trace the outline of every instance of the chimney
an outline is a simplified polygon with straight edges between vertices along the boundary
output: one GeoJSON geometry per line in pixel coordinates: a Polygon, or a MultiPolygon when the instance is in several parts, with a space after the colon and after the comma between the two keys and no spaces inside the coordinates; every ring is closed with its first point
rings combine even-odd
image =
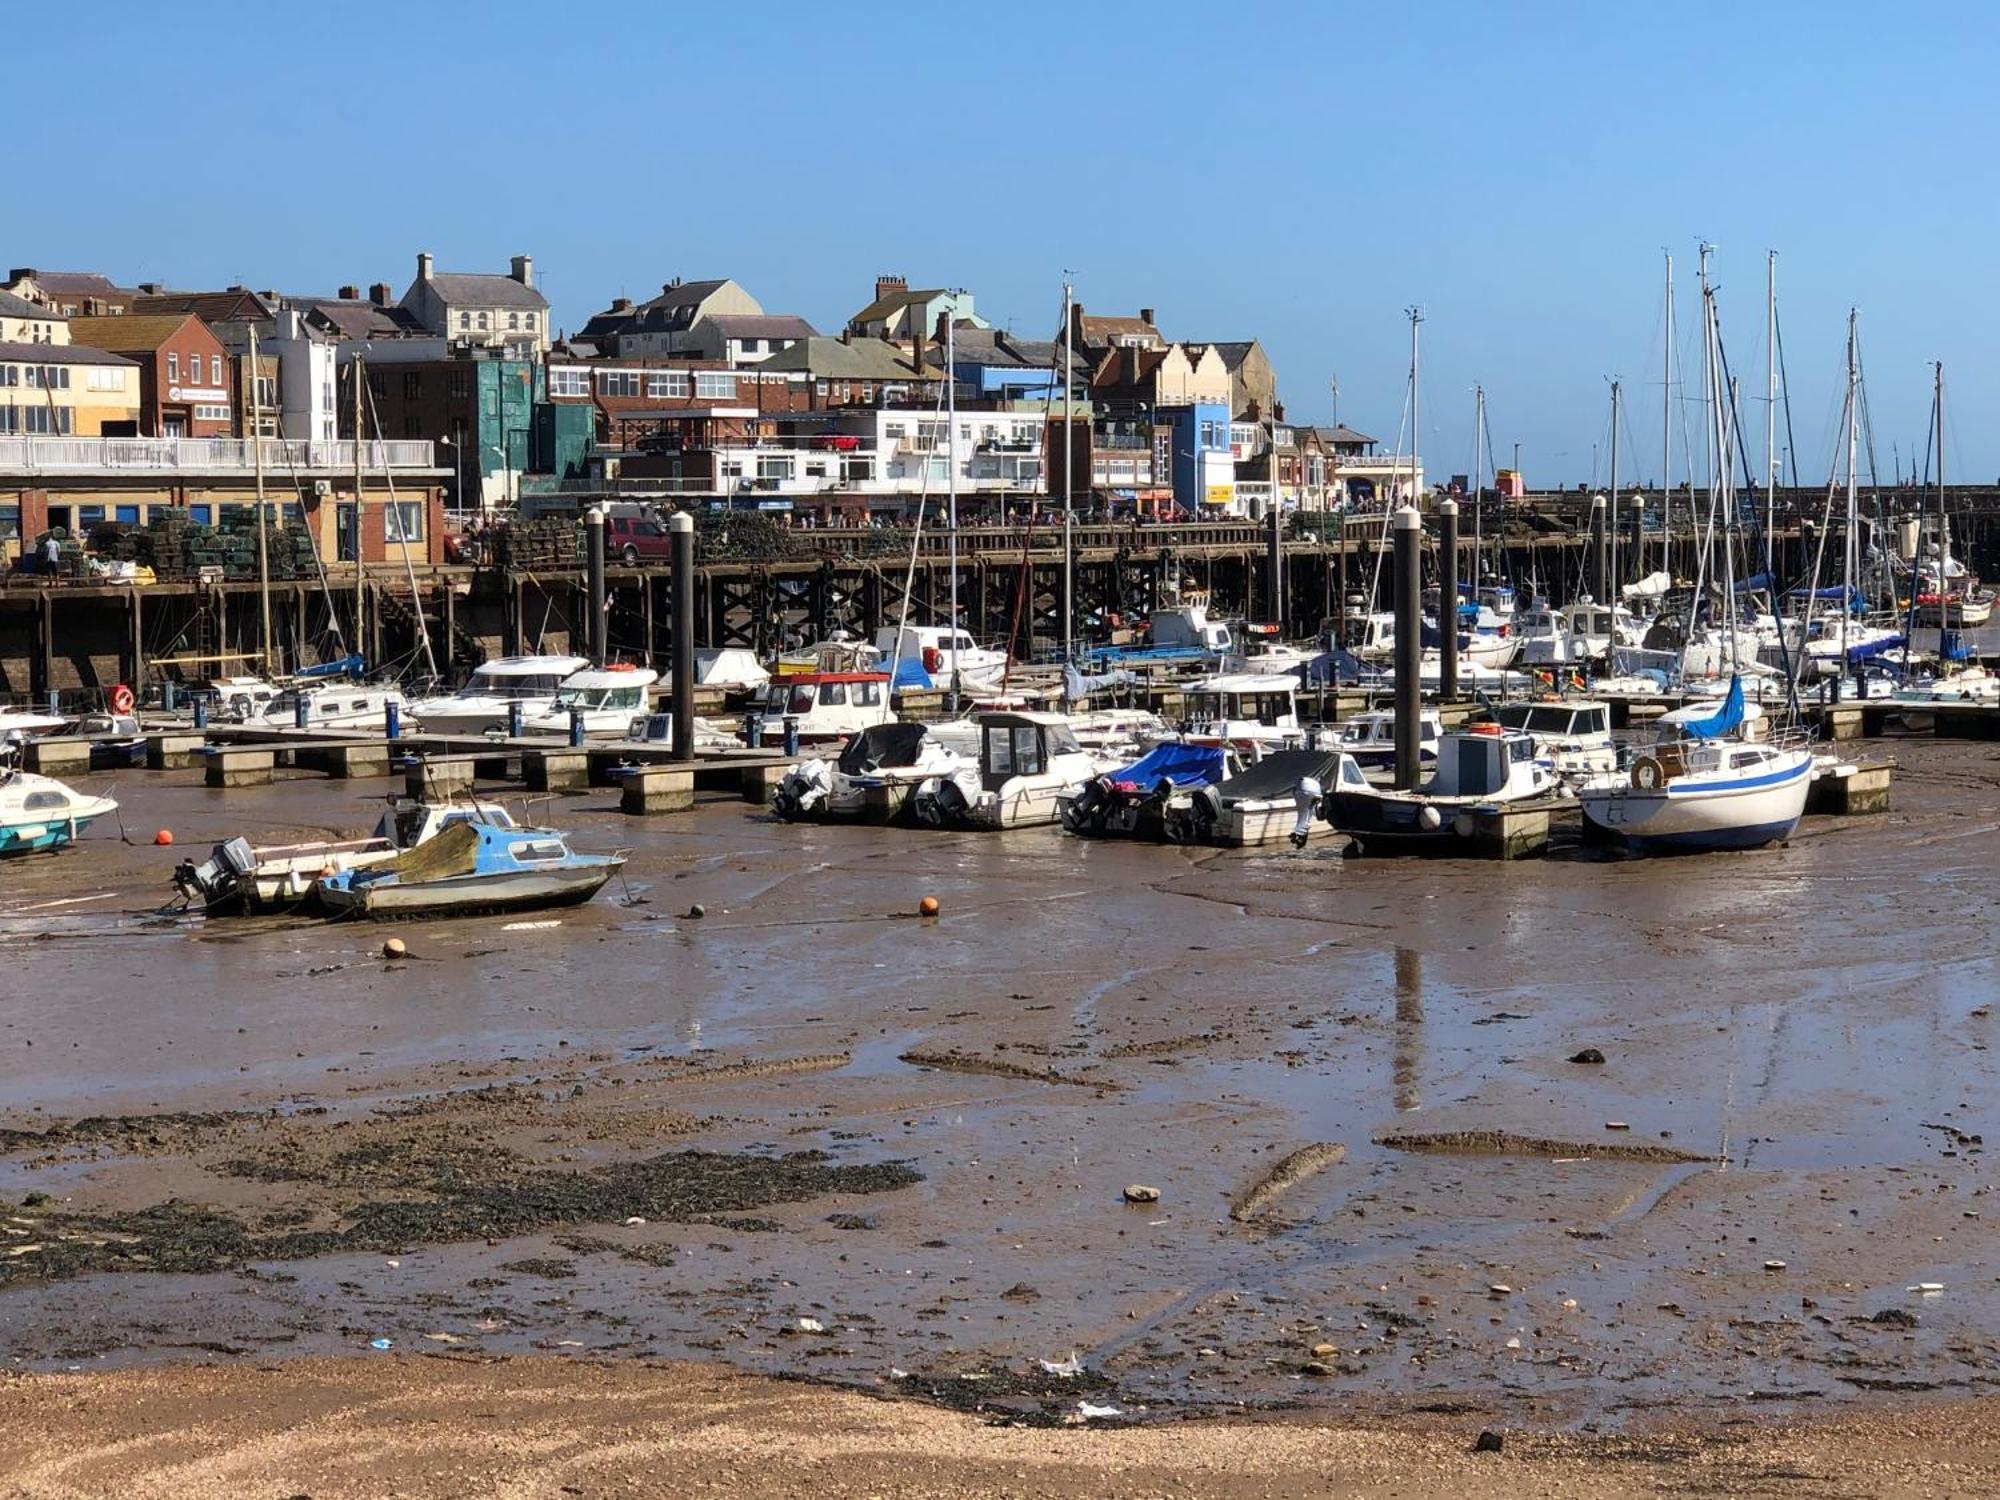
{"type": "Polygon", "coordinates": [[[141,293],[148,296],[159,296],[164,288],[161,283],[153,282],[141,282],[136,289],[141,293]]]}
{"type": "Polygon", "coordinates": [[[244,284],[239,283],[230,285],[225,289],[233,293],[247,293],[249,289],[244,284]]]}
{"type": "Polygon", "coordinates": [[[343,285],[337,289],[337,296],[340,300],[347,301],[358,300],[360,295],[358,287],[352,285],[343,285]]]}
{"type": "Polygon", "coordinates": [[[908,284],[905,276],[881,275],[876,278],[875,287],[875,299],[879,300],[893,293],[907,290],[908,284]]]}
{"type": "Polygon", "coordinates": [[[1285,422],[1285,409],[1283,403],[1276,400],[1274,396],[1273,405],[1274,421],[1280,424],[1285,422]]]}
{"type": "Polygon", "coordinates": [[[625,297],[618,297],[613,300],[610,310],[614,312],[625,312],[631,310],[633,306],[632,299],[625,297]]]}
{"type": "Polygon", "coordinates": [[[663,284],[662,291],[669,294],[679,288],[682,284],[682,278],[677,276],[668,282],[663,284]]]}
{"type": "Polygon", "coordinates": [[[428,252],[419,252],[417,256],[417,280],[422,281],[428,281],[433,277],[434,260],[432,254],[428,252]]]}
{"type": "Polygon", "coordinates": [[[1147,325],[1155,325],[1155,308],[1141,308],[1139,314],[1140,320],[1147,325]]]}
{"type": "Polygon", "coordinates": [[[386,308],[392,305],[394,299],[391,287],[385,283],[375,283],[369,287],[369,300],[378,307],[386,308]]]}
{"type": "Polygon", "coordinates": [[[852,345],[852,328],[843,329],[840,335],[840,340],[843,344],[852,345]]]}
{"type": "Polygon", "coordinates": [[[516,254],[511,259],[511,277],[524,286],[532,287],[533,283],[532,276],[533,268],[531,256],[516,254]]]}

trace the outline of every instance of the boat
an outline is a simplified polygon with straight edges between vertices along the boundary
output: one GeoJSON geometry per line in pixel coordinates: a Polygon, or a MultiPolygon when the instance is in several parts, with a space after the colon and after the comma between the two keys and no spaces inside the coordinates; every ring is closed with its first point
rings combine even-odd
{"type": "Polygon", "coordinates": [[[54,733],[67,727],[72,720],[61,716],[42,713],[30,708],[0,706],[0,742],[17,744],[26,739],[54,733]]]}
{"type": "Polygon", "coordinates": [[[1228,768],[1224,748],[1215,742],[1201,743],[1175,740],[1157,744],[1137,761],[1057,794],[1058,815],[1066,831],[1087,837],[1123,837],[1169,841],[1164,815],[1167,804],[1176,794],[1199,785],[1215,785],[1223,780],[1228,768]]]}
{"type": "Polygon", "coordinates": [[[1515,630],[1521,665],[1530,667],[1574,665],[1606,658],[1615,645],[1639,646],[1643,634],[1624,607],[1601,606],[1587,596],[1561,609],[1552,609],[1538,600],[1518,620],[1515,630]]]}
{"type": "Polygon", "coordinates": [[[974,716],[978,737],[975,760],[925,782],[911,800],[916,820],[929,826],[1002,829],[1056,822],[1061,795],[1091,780],[1102,768],[1098,760],[1080,741],[1069,718],[1054,712],[1005,710],[979,713],[974,716]]]}
{"type": "Polygon", "coordinates": [[[1588,776],[1616,769],[1619,751],[1612,738],[1609,705],[1601,701],[1555,698],[1503,704],[1493,710],[1493,719],[1508,728],[1528,732],[1535,741],[1538,757],[1558,773],[1569,776],[1588,776]]]}
{"type": "Polygon", "coordinates": [[[868,727],[851,736],[835,760],[806,758],[785,775],[773,795],[772,809],[782,820],[838,820],[887,825],[914,815],[911,799],[920,786],[957,773],[961,757],[937,741],[924,724],[892,721],[868,727]]]}
{"type": "Polygon", "coordinates": [[[210,704],[211,716],[218,720],[243,723],[282,692],[281,688],[260,677],[241,675],[214,678],[193,693],[192,697],[206,697],[210,704]]]}
{"type": "Polygon", "coordinates": [[[788,739],[788,725],[795,727],[799,745],[838,744],[869,727],[892,722],[891,677],[887,672],[859,671],[790,674],[774,677],[767,690],[759,726],[753,721],[756,745],[782,748],[788,739]]]}
{"type": "MultiPolygon", "coordinates": [[[[673,713],[655,711],[636,716],[632,719],[623,738],[609,743],[604,748],[615,750],[626,746],[656,751],[673,748],[673,713]]],[[[734,730],[697,715],[693,721],[693,749],[696,755],[723,754],[744,749],[743,740],[734,730]]]]}
{"type": "Polygon", "coordinates": [[[1628,772],[1608,774],[1584,785],[1577,793],[1587,825],[1620,840],[1637,853],[1755,848],[1790,837],[1803,814],[1813,775],[1813,755],[1801,738],[1750,742],[1738,737],[1748,715],[1739,683],[1713,716],[1680,724],[1686,737],[1661,742],[1635,757],[1628,772]]]}
{"type": "Polygon", "coordinates": [[[981,688],[996,686],[1009,665],[1008,653],[980,647],[964,629],[908,625],[882,627],[873,643],[878,662],[893,674],[902,662],[920,663],[924,673],[938,685],[948,685],[956,674],[961,682],[981,688]]]}
{"type": "Polygon", "coordinates": [[[1318,817],[1326,786],[1335,779],[1343,753],[1337,750],[1296,749],[1274,751],[1214,785],[1199,784],[1177,790],[1168,796],[1161,811],[1162,834],[1167,842],[1237,847],[1254,847],[1285,841],[1302,848],[1315,833],[1331,831],[1318,817]]]}
{"type": "MultiPolygon", "coordinates": [[[[1387,710],[1374,710],[1355,715],[1338,726],[1337,749],[1353,757],[1370,778],[1393,777],[1395,769],[1395,714],[1387,710]]],[[[1428,768],[1436,763],[1439,738],[1443,731],[1441,718],[1436,710],[1425,708],[1419,714],[1419,764],[1428,768]]]]}
{"type": "Polygon", "coordinates": [[[562,682],[591,665],[586,658],[563,655],[525,655],[496,658],[476,666],[467,682],[455,693],[425,698],[408,704],[407,714],[424,733],[443,735],[483,735],[508,733],[516,704],[524,721],[550,713],[562,682]]]}
{"type": "Polygon", "coordinates": [[[183,861],[174,872],[174,884],[186,901],[200,903],[208,916],[260,915],[316,905],[318,881],[329,873],[381,864],[461,823],[476,822],[505,829],[516,826],[511,816],[497,804],[476,801],[467,803],[400,802],[385,810],[371,836],[359,839],[310,841],[256,846],[240,836],[215,845],[207,862],[183,861]]]}
{"type": "Polygon", "coordinates": [[[780,677],[818,673],[865,671],[875,669],[882,656],[873,645],[853,637],[844,631],[837,630],[825,640],[804,645],[781,654],[775,662],[775,676],[780,677]]]}
{"type": "Polygon", "coordinates": [[[579,718],[584,738],[614,738],[628,733],[633,718],[647,711],[648,690],[659,675],[651,669],[623,662],[600,668],[586,667],[563,679],[545,713],[524,717],[523,732],[527,735],[571,735],[579,718]]]}
{"type": "Polygon", "coordinates": [[[1220,669],[1225,674],[1297,674],[1318,654],[1286,642],[1280,638],[1280,627],[1272,624],[1246,625],[1242,626],[1239,648],[1221,658],[1220,669]]]}
{"type": "Polygon", "coordinates": [[[391,685],[355,683],[332,683],[320,685],[295,685],[255,705],[240,720],[248,728],[382,728],[391,705],[401,712],[406,702],[400,689],[391,685]]]}
{"type": "Polygon", "coordinates": [[[129,713],[86,714],[77,720],[74,733],[90,741],[90,769],[95,770],[116,770],[143,766],[146,762],[146,741],[137,718],[129,713]]]}
{"type": "Polygon", "coordinates": [[[589,901],[625,863],[623,855],[580,854],[571,850],[563,833],[552,830],[464,820],[383,863],[336,872],[318,880],[319,900],[329,915],[382,919],[455,916],[489,912],[509,912],[572,906],[589,901]]]}
{"type": "Polygon", "coordinates": [[[1192,743],[1219,741],[1238,751],[1260,751],[1296,746],[1304,740],[1296,709],[1297,678],[1286,674],[1238,673],[1199,678],[1181,685],[1186,718],[1173,738],[1192,743]]]}
{"type": "Polygon", "coordinates": [[[695,654],[695,679],[698,686],[720,689],[726,693],[760,693],[767,687],[772,675],[758,660],[755,652],[743,647],[698,648],[695,654]]]}
{"type": "Polygon", "coordinates": [[[9,766],[0,768],[0,856],[55,849],[74,842],[90,823],[117,810],[116,801],[79,792],[59,780],[9,766]]]}
{"type": "Polygon", "coordinates": [[[1439,737],[1437,762],[1430,778],[1414,791],[1373,786],[1354,757],[1343,753],[1334,786],[1323,803],[1324,818],[1336,829],[1349,835],[1365,853],[1468,853],[1480,832],[1475,814],[1520,804],[1568,805],[1558,777],[1539,760],[1533,736],[1495,723],[1481,723],[1446,732],[1439,737]]]}

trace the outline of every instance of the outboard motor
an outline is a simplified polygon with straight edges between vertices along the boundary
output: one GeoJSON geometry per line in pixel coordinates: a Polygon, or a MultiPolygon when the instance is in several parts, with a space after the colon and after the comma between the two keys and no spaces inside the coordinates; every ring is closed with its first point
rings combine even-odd
{"type": "Polygon", "coordinates": [[[201,901],[207,906],[222,905],[236,894],[240,881],[250,875],[255,866],[254,850],[246,839],[237,837],[215,846],[208,861],[197,866],[192,860],[183,861],[176,869],[173,882],[189,901],[201,901]]]}
{"type": "Polygon", "coordinates": [[[810,758],[802,762],[785,775],[773,796],[773,810],[783,820],[794,821],[807,816],[828,797],[831,787],[831,776],[825,761],[810,758]]]}
{"type": "Polygon", "coordinates": [[[1289,838],[1295,848],[1303,848],[1307,843],[1311,826],[1319,811],[1323,796],[1323,789],[1317,777],[1302,777],[1293,792],[1295,807],[1295,826],[1289,838]]]}
{"type": "Polygon", "coordinates": [[[928,827],[941,828],[960,826],[967,820],[970,810],[964,791],[954,780],[940,777],[924,782],[911,798],[913,813],[917,821],[928,827]]]}

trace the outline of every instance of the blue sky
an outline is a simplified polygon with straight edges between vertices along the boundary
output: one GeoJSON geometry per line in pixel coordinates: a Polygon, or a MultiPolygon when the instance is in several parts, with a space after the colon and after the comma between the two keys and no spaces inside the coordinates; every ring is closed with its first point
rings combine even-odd
{"type": "Polygon", "coordinates": [[[1392,442],[1406,382],[1408,304],[1424,307],[1424,450],[1433,476],[1468,466],[1473,382],[1484,382],[1501,463],[1518,440],[1531,484],[1586,480],[1606,432],[1606,377],[1625,377],[1640,470],[1659,471],[1661,255],[1674,251],[1690,335],[1696,242],[1712,241],[1730,357],[1748,390],[1762,391],[1764,249],[1776,247],[1801,478],[1823,480],[1836,446],[1843,316],[1858,305],[1880,467],[1923,438],[1932,358],[1945,360],[1955,426],[1946,454],[1953,478],[2000,475],[2000,446],[1988,421],[2000,384],[1986,356],[1996,328],[1993,76],[2000,11],[1971,5],[1747,4],[1618,5],[892,4],[386,6],[361,0],[335,10],[218,4],[173,13],[117,3],[92,10],[87,111],[60,60],[9,79],[18,142],[0,237],[7,264],[99,269],[121,280],[318,290],[387,279],[401,292],[420,248],[450,269],[504,269],[511,252],[531,251],[559,325],[573,327],[618,293],[643,298],[669,277],[736,276],[772,311],[798,312],[829,331],[869,299],[877,272],[972,288],[993,321],[1038,336],[1055,327],[1066,268],[1089,308],[1155,307],[1169,337],[1264,339],[1292,418],[1325,420],[1337,374],[1344,420],[1392,442]]]}

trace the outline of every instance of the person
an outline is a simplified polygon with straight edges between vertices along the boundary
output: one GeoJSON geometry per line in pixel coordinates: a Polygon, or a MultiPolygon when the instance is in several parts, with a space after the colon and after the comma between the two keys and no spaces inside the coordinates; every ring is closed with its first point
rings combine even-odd
{"type": "Polygon", "coordinates": [[[52,576],[58,572],[60,559],[60,543],[54,533],[50,532],[46,537],[43,551],[45,572],[52,576]]]}

